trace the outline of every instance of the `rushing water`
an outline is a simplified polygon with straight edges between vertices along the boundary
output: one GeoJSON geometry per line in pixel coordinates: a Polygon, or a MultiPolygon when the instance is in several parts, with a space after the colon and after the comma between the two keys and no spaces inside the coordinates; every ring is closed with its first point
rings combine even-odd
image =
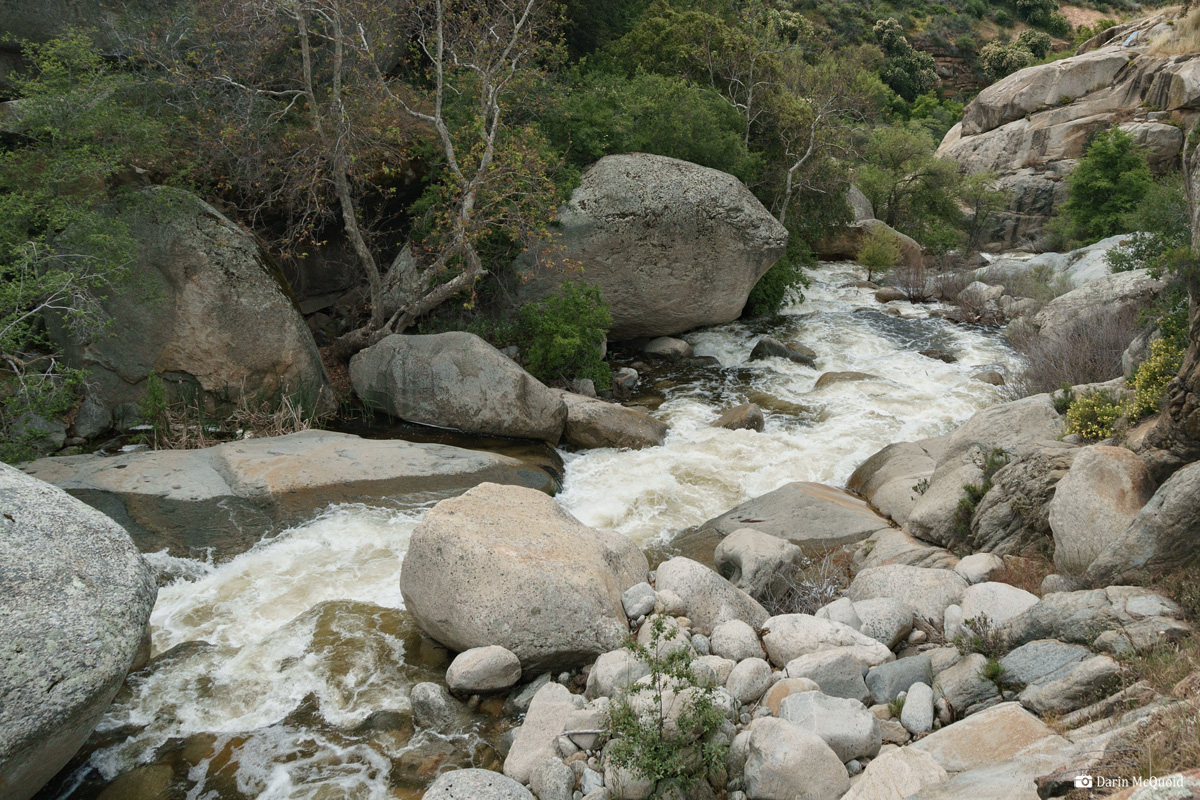
{"type": "MultiPolygon", "coordinates": [[[[120,694],[75,769],[43,792],[41,798],[265,798],[414,798],[440,769],[465,765],[498,767],[494,745],[507,724],[496,702],[485,703],[456,736],[441,737],[414,730],[407,696],[413,683],[442,679],[449,654],[418,633],[403,611],[397,577],[410,535],[426,508],[342,504],[219,565],[158,554],[149,557],[159,574],[174,578],[162,588],[152,616],[154,667],[135,676],[120,694]]],[[[714,357],[720,366],[656,367],[645,372],[641,402],[672,425],[665,445],[640,451],[593,450],[564,456],[567,471],[559,502],[590,526],[614,528],[647,547],[792,480],[810,480],[841,485],[860,462],[887,443],[942,433],[1003,396],[1001,390],[971,378],[980,366],[1016,367],[1014,356],[995,333],[945,323],[923,307],[900,303],[901,317],[887,314],[866,289],[854,288],[855,268],[826,264],[816,275],[803,303],[794,303],[770,323],[733,323],[689,334],[698,355],[714,357]],[[762,334],[807,345],[818,353],[816,370],[778,359],[749,362],[749,352],[762,334]],[[751,400],[768,412],[763,433],[711,428],[720,411],[751,400]],[[848,370],[875,376],[814,388],[821,373],[848,370]],[[917,353],[930,347],[958,358],[950,364],[917,353]]]]}

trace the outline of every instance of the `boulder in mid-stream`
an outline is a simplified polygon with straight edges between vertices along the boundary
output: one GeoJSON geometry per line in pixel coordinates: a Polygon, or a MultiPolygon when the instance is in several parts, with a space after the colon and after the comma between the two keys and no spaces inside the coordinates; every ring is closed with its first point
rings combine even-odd
{"type": "Polygon", "coordinates": [[[626,589],[647,579],[648,566],[645,556],[629,539],[608,531],[587,528],[547,495],[533,490],[484,482],[459,497],[441,501],[429,511],[413,533],[400,575],[400,588],[408,611],[426,634],[456,651],[498,644],[517,655],[525,672],[578,666],[621,646],[629,631],[621,596],[626,589]]]}
{"type": "Polygon", "coordinates": [[[350,379],[358,395],[368,404],[407,421],[473,433],[535,439],[557,443],[567,422],[567,406],[557,394],[478,336],[459,331],[432,335],[392,335],[353,356],[350,363],[350,379]]]}
{"type": "Polygon", "coordinates": [[[454,770],[443,773],[429,788],[424,795],[425,800],[535,800],[534,796],[525,786],[502,774],[486,769],[471,768],[454,770]]]}
{"type": "MultiPolygon", "coordinates": [[[[738,179],[725,173],[676,159],[643,153],[606,156],[589,168],[556,219],[555,256],[582,267],[582,279],[599,286],[610,309],[612,321],[610,340],[621,340],[677,334],[701,326],[720,324],[737,319],[756,281],[785,253],[788,232],[738,179]]],[[[545,297],[565,281],[581,279],[575,272],[538,268],[534,253],[527,253],[517,264],[529,277],[522,290],[529,298],[545,297]]]]}
{"type": "Polygon", "coordinates": [[[117,523],[56,488],[0,463],[0,655],[0,798],[26,800],[66,764],[89,736],[116,694],[142,645],[157,591],[153,575],[124,530],[117,523]]]}
{"type": "Polygon", "coordinates": [[[175,555],[185,555],[221,542],[223,556],[246,549],[259,539],[264,529],[294,523],[330,503],[455,494],[483,482],[512,484],[552,492],[555,480],[543,469],[512,457],[437,444],[368,439],[329,431],[309,430],[283,436],[246,439],[203,449],[147,451],[108,457],[89,455],[40,459],[25,467],[28,473],[68,491],[122,523],[144,553],[167,548],[175,555]]]}
{"type": "Polygon", "coordinates": [[[590,398],[570,392],[558,392],[559,396],[567,406],[567,416],[563,437],[567,443],[582,448],[602,448],[606,447],[636,449],[661,445],[669,429],[667,424],[640,410],[594,398],[590,398]]]}

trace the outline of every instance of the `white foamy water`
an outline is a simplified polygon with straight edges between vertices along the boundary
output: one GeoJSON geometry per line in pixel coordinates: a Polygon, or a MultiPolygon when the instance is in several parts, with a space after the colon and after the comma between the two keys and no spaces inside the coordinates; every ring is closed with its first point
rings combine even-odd
{"type": "MultiPolygon", "coordinates": [[[[408,713],[411,685],[421,680],[441,680],[443,652],[428,652],[402,609],[398,576],[411,534],[426,507],[396,509],[355,504],[332,507],[308,523],[283,532],[224,563],[172,557],[164,552],[148,556],[157,573],[173,581],[161,589],[151,622],[156,668],[133,677],[99,727],[111,741],[92,755],[91,764],[108,780],[173,752],[173,779],[190,800],[419,797],[424,778],[410,764],[439,762],[450,742],[419,734],[410,740],[411,727],[359,728],[376,712],[408,713]]],[[[722,366],[662,373],[664,402],[655,413],[673,426],[665,446],[638,451],[597,450],[564,455],[567,477],[558,501],[587,524],[615,529],[644,544],[669,536],[793,480],[813,480],[841,486],[859,463],[889,442],[941,434],[1003,396],[1002,391],[969,377],[983,364],[1015,369],[1015,358],[997,334],[952,325],[930,317],[928,307],[898,303],[906,319],[887,316],[868,290],[836,288],[861,276],[850,265],[822,265],[804,303],[795,303],[768,329],[760,323],[733,323],[687,335],[699,355],[716,357],[722,366]],[[749,352],[762,335],[805,344],[819,353],[816,370],[777,359],[750,363],[749,352]],[[765,432],[731,431],[709,427],[723,409],[748,401],[758,402],[768,412],[765,432]],[[867,372],[877,377],[814,388],[820,374],[833,371],[867,372]],[[929,346],[955,354],[959,362],[950,365],[916,353],[929,346]]],[[[452,736],[455,763],[483,764],[488,757],[477,727],[452,736]]]]}
{"type": "Polygon", "coordinates": [[[917,439],[946,432],[980,409],[1003,399],[1003,390],[971,378],[982,366],[997,364],[1011,371],[1017,367],[1016,357],[997,333],[954,325],[930,316],[930,307],[896,302],[906,319],[888,316],[869,290],[837,287],[862,277],[860,267],[822,263],[803,302],[786,307],[782,327],[768,331],[774,338],[806,344],[818,353],[816,370],[780,359],[749,361],[750,352],[763,331],[752,323],[733,323],[685,335],[699,356],[715,356],[726,369],[666,390],[666,400],[655,414],[672,425],[665,446],[636,451],[594,450],[566,456],[566,477],[559,501],[586,524],[618,530],[641,544],[660,540],[791,481],[806,480],[842,486],[859,463],[890,442],[917,439]],[[723,409],[750,401],[765,407],[768,419],[763,433],[710,428],[723,409]],[[838,382],[818,390],[814,386],[823,372],[869,372],[875,379],[838,382]],[[952,365],[918,354],[931,347],[957,356],[952,365]]]}

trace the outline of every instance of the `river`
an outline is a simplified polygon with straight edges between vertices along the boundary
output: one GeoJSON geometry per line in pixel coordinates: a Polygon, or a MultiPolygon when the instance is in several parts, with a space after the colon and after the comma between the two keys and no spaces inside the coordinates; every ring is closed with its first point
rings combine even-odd
{"type": "MultiPolygon", "coordinates": [[[[151,618],[155,667],[132,678],[77,761],[40,794],[39,798],[235,800],[417,798],[438,770],[463,765],[499,767],[495,744],[510,723],[497,701],[485,702],[456,736],[440,737],[412,729],[407,692],[416,681],[441,680],[450,655],[417,632],[404,614],[397,578],[410,535],[426,509],[422,504],[332,506],[307,523],[273,536],[231,560],[198,561],[154,553],[147,557],[166,580],[151,618]]],[[[562,454],[566,471],[558,502],[588,525],[615,529],[647,548],[663,547],[676,533],[793,480],[843,485],[856,466],[885,444],[943,433],[982,408],[1004,399],[1004,390],[972,378],[985,365],[1015,371],[1016,357],[996,332],[950,324],[930,314],[932,307],[895,303],[896,317],[855,284],[862,272],[849,264],[821,264],[802,302],[792,302],[771,321],[729,323],[686,335],[698,355],[716,359],[702,366],[656,366],[643,374],[643,393],[633,400],[672,425],[665,445],[639,451],[596,450],[562,454]],[[819,370],[776,359],[748,361],[753,345],[762,335],[803,343],[817,352],[819,370]],[[751,400],[768,412],[763,433],[710,427],[722,410],[751,400]],[[837,370],[875,376],[814,388],[820,374],[837,370]],[[952,364],[918,353],[930,347],[958,357],[952,364]]]]}

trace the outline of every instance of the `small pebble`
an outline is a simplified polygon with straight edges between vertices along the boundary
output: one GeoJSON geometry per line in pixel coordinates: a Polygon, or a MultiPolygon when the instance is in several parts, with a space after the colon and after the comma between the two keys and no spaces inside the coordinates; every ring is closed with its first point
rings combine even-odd
{"type": "Polygon", "coordinates": [[[863,771],[863,766],[857,759],[853,759],[845,764],[847,771],[850,776],[856,775],[863,771]]]}

